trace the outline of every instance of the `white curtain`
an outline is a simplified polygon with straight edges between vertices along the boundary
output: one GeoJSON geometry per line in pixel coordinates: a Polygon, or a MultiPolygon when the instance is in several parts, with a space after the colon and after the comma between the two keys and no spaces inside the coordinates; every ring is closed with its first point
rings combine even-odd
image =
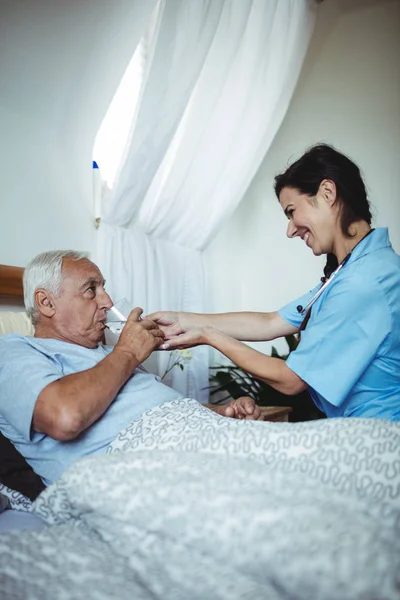
{"type": "MultiPolygon", "coordinates": [[[[203,297],[197,292],[204,289],[204,274],[200,253],[164,240],[154,240],[139,228],[134,227],[127,229],[101,222],[98,241],[98,263],[101,267],[107,283],[107,290],[114,300],[128,298],[134,305],[143,307],[146,313],[162,308],[200,312],[203,310],[203,297]]],[[[193,397],[206,402],[208,380],[207,349],[198,347],[192,351],[192,359],[182,372],[179,368],[173,369],[165,381],[189,397],[193,397]]],[[[170,357],[168,352],[154,353],[145,366],[151,371],[162,375],[165,371],[170,357]]]]}
{"type": "MultiPolygon", "coordinates": [[[[155,29],[144,84],[123,166],[117,179],[113,194],[103,205],[103,221],[99,231],[98,260],[111,283],[115,298],[132,294],[135,305],[141,297],[146,312],[157,308],[202,311],[205,294],[201,252],[241,200],[280,126],[296,84],[314,25],[315,7],[307,0],[164,0],[161,4],[155,29]],[[132,280],[141,281],[133,287],[132,280]]],[[[207,395],[207,353],[199,347],[194,353],[195,359],[183,373],[176,371],[171,383],[185,393],[204,401],[207,395]]],[[[159,371],[164,370],[166,358],[159,352],[159,371]]]]}

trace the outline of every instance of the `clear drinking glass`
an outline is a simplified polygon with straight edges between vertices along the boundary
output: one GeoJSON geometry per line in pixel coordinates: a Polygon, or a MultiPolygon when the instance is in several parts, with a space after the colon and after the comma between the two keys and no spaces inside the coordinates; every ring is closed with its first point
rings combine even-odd
{"type": "Polygon", "coordinates": [[[118,336],[121,332],[128,317],[130,313],[133,309],[132,303],[124,297],[114,304],[107,312],[106,322],[106,326],[113,334],[118,336]]]}

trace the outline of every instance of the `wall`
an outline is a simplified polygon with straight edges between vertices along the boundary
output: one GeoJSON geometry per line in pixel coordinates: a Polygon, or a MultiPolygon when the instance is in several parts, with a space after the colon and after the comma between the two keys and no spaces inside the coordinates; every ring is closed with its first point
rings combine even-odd
{"type": "MultiPolygon", "coordinates": [[[[291,105],[280,129],[244,200],[205,253],[209,291],[209,312],[236,310],[274,310],[311,288],[318,282],[324,262],[322,258],[315,258],[300,239],[290,240],[285,237],[287,222],[273,193],[272,185],[274,176],[283,170],[309,146],[320,141],[329,142],[351,157],[363,170],[374,210],[376,226],[389,226],[393,247],[400,253],[400,204],[397,178],[400,164],[400,74],[398,58],[400,54],[400,2],[391,0],[376,2],[369,0],[326,0],[320,7],[316,28],[291,105]]],[[[254,345],[260,350],[269,351],[271,344],[254,345]]],[[[287,346],[282,339],[277,346],[282,350],[287,346]]]]}
{"type": "Polygon", "coordinates": [[[58,248],[71,248],[93,251],[95,243],[92,198],[92,151],[95,135],[119,81],[132,55],[138,39],[137,30],[144,30],[143,20],[152,7],[151,0],[144,8],[129,0],[110,1],[102,0],[0,0],[0,154],[1,174],[0,227],[0,263],[23,266],[38,252],[58,248]]]}

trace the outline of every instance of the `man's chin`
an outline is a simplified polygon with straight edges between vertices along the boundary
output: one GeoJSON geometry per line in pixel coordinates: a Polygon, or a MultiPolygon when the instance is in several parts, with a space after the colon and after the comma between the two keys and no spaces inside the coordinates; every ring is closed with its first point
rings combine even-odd
{"type": "Polygon", "coordinates": [[[85,339],[83,344],[86,348],[93,349],[97,348],[99,344],[103,342],[104,336],[103,332],[99,335],[94,335],[89,338],[85,339]]]}
{"type": "Polygon", "coordinates": [[[79,344],[80,345],[88,349],[96,349],[98,346],[100,342],[95,342],[91,340],[85,340],[85,341],[79,344]]]}
{"type": "Polygon", "coordinates": [[[93,347],[97,347],[100,343],[105,343],[105,329],[106,329],[103,323],[101,323],[101,326],[100,330],[95,330],[90,337],[90,341],[91,341],[96,345],[93,347]]]}

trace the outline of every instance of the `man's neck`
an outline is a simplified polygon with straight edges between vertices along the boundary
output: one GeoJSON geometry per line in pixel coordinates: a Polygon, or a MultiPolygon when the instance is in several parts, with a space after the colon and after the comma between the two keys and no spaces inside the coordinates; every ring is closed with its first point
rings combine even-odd
{"type": "Polygon", "coordinates": [[[34,337],[38,338],[49,339],[58,339],[62,341],[67,341],[64,339],[59,335],[57,333],[54,329],[49,327],[44,323],[39,323],[35,326],[34,337]]]}
{"type": "Polygon", "coordinates": [[[68,338],[58,331],[44,323],[38,323],[35,328],[34,337],[42,339],[49,339],[58,340],[66,343],[73,344],[91,349],[97,348],[100,343],[93,343],[85,339],[76,339],[69,337],[68,338]]]}

